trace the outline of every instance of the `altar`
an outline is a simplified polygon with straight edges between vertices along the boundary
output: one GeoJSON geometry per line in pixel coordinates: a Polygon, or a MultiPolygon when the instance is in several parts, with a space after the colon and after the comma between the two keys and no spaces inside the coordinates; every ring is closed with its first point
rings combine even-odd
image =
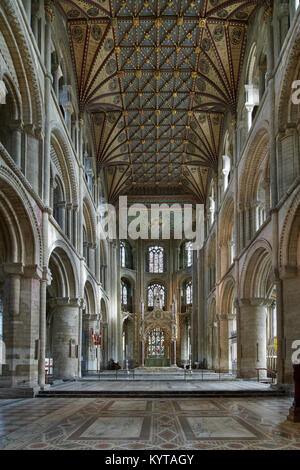
{"type": "Polygon", "coordinates": [[[170,367],[171,365],[176,366],[176,351],[177,329],[177,316],[175,300],[172,305],[172,311],[164,311],[161,300],[158,295],[154,302],[154,307],[152,311],[144,312],[144,305],[142,302],[141,309],[140,338],[141,342],[142,354],[141,363],[142,367],[170,367]]]}
{"type": "Polygon", "coordinates": [[[170,358],[160,358],[146,357],[145,360],[145,367],[169,367],[171,366],[171,362],[170,358]]]}

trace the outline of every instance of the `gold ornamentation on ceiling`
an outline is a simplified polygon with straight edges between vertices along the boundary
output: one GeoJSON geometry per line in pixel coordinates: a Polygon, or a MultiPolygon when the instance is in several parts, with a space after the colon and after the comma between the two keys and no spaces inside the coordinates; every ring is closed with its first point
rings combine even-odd
{"type": "Polygon", "coordinates": [[[265,1],[209,0],[148,0],[112,0],[54,0],[67,19],[74,68],[76,72],[81,113],[89,111],[92,117],[95,147],[98,163],[106,171],[110,201],[115,200],[120,193],[157,193],[157,188],[164,188],[164,192],[184,191],[200,201],[204,201],[209,170],[217,164],[223,115],[227,109],[235,110],[237,92],[246,39],[248,20],[265,1]]]}

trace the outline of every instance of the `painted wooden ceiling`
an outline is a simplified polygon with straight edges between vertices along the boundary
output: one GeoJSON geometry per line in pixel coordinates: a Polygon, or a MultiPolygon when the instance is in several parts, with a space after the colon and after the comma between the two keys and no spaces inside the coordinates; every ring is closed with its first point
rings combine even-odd
{"type": "Polygon", "coordinates": [[[257,8],[264,4],[263,0],[240,1],[230,0],[55,0],[67,20],[72,54],[78,83],[78,94],[81,112],[88,111],[91,115],[98,166],[104,168],[110,201],[115,201],[119,194],[137,195],[158,195],[191,194],[195,200],[202,202],[205,197],[209,169],[217,164],[224,111],[231,109],[234,114],[241,66],[243,59],[248,23],[257,8]]]}

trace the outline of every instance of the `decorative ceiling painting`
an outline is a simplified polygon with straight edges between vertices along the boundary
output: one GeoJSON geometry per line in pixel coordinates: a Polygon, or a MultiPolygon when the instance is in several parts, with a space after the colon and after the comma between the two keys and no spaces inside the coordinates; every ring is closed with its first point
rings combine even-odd
{"type": "Polygon", "coordinates": [[[88,111],[91,115],[98,166],[103,167],[107,177],[109,198],[113,203],[120,194],[190,194],[198,202],[204,202],[209,169],[216,166],[224,111],[231,109],[234,113],[240,73],[246,41],[248,23],[255,10],[267,2],[260,0],[245,1],[229,0],[93,0],[55,0],[67,20],[81,111],[88,111]]]}

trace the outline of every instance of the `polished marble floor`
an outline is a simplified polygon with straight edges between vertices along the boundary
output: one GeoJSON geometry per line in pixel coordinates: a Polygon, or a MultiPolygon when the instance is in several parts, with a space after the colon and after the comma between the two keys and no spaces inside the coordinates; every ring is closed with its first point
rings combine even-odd
{"type": "Polygon", "coordinates": [[[188,381],[180,380],[149,380],[145,381],[129,380],[112,381],[108,380],[92,380],[84,380],[72,382],[68,382],[51,387],[51,390],[82,391],[108,391],[112,390],[117,391],[167,391],[171,390],[176,391],[195,391],[199,390],[212,391],[218,391],[222,390],[229,391],[265,391],[270,389],[270,385],[247,380],[223,381],[216,380],[212,381],[192,380],[188,381]]]}
{"type": "Polygon", "coordinates": [[[207,449],[213,450],[234,449],[289,449],[300,450],[300,424],[287,423],[286,419],[292,398],[271,398],[155,399],[142,399],[54,398],[18,400],[0,400],[0,450],[31,450],[35,449],[54,450],[137,450],[141,449],[152,450],[184,450],[207,449]]]}

